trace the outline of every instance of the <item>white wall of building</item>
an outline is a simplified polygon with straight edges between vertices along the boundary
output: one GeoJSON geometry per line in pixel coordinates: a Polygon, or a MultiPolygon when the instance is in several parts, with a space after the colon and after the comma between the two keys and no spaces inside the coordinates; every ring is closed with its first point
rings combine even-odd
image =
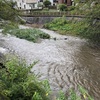
{"type": "MultiPolygon", "coordinates": [[[[35,0],[35,3],[34,0],[33,0],[33,4],[32,1],[32,0],[27,1],[29,0],[12,0],[17,2],[17,5],[18,9],[25,9],[23,10],[31,9],[38,8],[38,2],[41,0],[35,0]]],[[[53,5],[53,0],[48,0],[52,3],[50,4],[53,5]]]]}
{"type": "MultiPolygon", "coordinates": [[[[37,3],[36,4],[34,4],[34,7],[32,3],[27,3],[27,1],[26,0],[13,0],[14,1],[17,2],[17,7],[18,7],[18,9],[23,9],[23,10],[32,9],[37,7],[37,3]]],[[[37,2],[38,2],[38,1],[37,2]]]]}
{"type": "Polygon", "coordinates": [[[26,0],[26,4],[30,6],[32,10],[33,9],[38,7],[38,1],[40,0],[26,0]]]}
{"type": "Polygon", "coordinates": [[[17,4],[18,9],[26,9],[26,0],[12,0],[18,3],[17,4]]]}
{"type": "Polygon", "coordinates": [[[52,3],[50,4],[53,5],[53,0],[48,0],[52,3]]]}

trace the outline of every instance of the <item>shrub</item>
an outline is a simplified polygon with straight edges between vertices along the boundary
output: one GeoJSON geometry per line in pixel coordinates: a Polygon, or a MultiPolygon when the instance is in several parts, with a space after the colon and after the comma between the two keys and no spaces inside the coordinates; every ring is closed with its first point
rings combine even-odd
{"type": "Polygon", "coordinates": [[[44,27],[48,29],[57,27],[62,26],[68,23],[67,22],[67,21],[65,17],[64,16],[60,18],[55,18],[52,22],[45,24],[44,27]]]}
{"type": "MultiPolygon", "coordinates": [[[[32,64],[28,66],[29,65],[26,65],[25,61],[19,61],[18,58],[12,58],[12,56],[10,56],[8,60],[7,59],[7,63],[6,61],[2,67],[0,64],[0,100],[51,100],[50,95],[52,93],[50,87],[50,86],[47,80],[44,80],[40,81],[37,77],[37,75],[33,74],[35,73],[31,71],[31,68],[38,62],[35,62],[32,64]]],[[[55,100],[69,100],[67,99],[74,100],[94,100],[83,87],[79,86],[79,90],[78,91],[80,92],[80,96],[76,94],[74,90],[72,89],[70,89],[70,93],[68,97],[61,91],[59,93],[55,100]]]]}
{"type": "Polygon", "coordinates": [[[8,24],[5,24],[3,28],[4,28],[3,33],[7,33],[9,31],[14,29],[18,29],[18,24],[17,24],[13,22],[9,22],[8,24]]]}
{"type": "Polygon", "coordinates": [[[14,58],[13,60],[10,60],[6,62],[4,66],[6,67],[4,68],[3,69],[1,65],[0,68],[0,100],[49,100],[48,95],[45,95],[48,93],[49,94],[48,90],[46,90],[50,87],[46,87],[48,83],[47,81],[39,81],[36,76],[32,71],[31,73],[31,68],[33,67],[35,63],[31,64],[33,65],[28,66],[22,61],[20,61],[14,58]]]}
{"type": "Polygon", "coordinates": [[[100,9],[100,4],[97,5],[93,7],[95,8],[91,9],[91,10],[87,15],[88,19],[86,19],[85,23],[88,23],[90,25],[86,28],[84,28],[84,29],[81,33],[80,31],[80,36],[81,36],[90,40],[95,43],[99,44],[100,42],[100,21],[97,19],[100,19],[100,12],[99,7],[100,9]]]}
{"type": "Polygon", "coordinates": [[[49,7],[51,4],[52,3],[48,0],[45,0],[43,3],[45,7],[49,7]]]}
{"type": "Polygon", "coordinates": [[[75,10],[75,6],[72,6],[68,7],[68,10],[70,11],[75,10]]]}
{"type": "Polygon", "coordinates": [[[59,10],[62,11],[66,11],[67,9],[67,5],[63,4],[59,4],[58,7],[59,10]]]}
{"type": "Polygon", "coordinates": [[[20,20],[19,23],[20,24],[24,25],[26,22],[24,20],[20,20]]]}
{"type": "Polygon", "coordinates": [[[72,19],[74,20],[69,20],[69,21],[65,19],[67,18],[63,17],[61,18],[57,18],[55,19],[51,22],[44,25],[44,27],[52,30],[57,31],[61,34],[66,34],[77,35],[85,29],[83,28],[87,28],[88,26],[88,24],[86,23],[83,22],[85,21],[79,21],[72,19]]]}
{"type": "MultiPolygon", "coordinates": [[[[37,38],[47,39],[51,38],[49,37],[51,36],[37,29],[14,29],[12,30],[7,30],[6,33],[8,33],[12,35],[14,35],[19,38],[24,39],[35,42],[39,39],[37,38]]],[[[5,28],[3,32],[5,32],[6,29],[5,28]]]]}

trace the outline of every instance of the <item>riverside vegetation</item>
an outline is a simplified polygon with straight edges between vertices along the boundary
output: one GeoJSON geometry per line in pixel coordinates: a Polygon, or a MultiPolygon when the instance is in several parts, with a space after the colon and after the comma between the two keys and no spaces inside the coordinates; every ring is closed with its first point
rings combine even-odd
{"type": "Polygon", "coordinates": [[[35,42],[40,38],[45,39],[49,39],[50,37],[51,36],[39,30],[34,28],[30,29],[19,29],[17,24],[13,23],[10,23],[4,26],[4,28],[3,33],[6,34],[7,34],[7,33],[15,36],[22,39],[25,39],[30,41],[35,42]]]}
{"type": "MultiPolygon", "coordinates": [[[[94,6],[92,6],[94,7],[90,9],[86,9],[88,10],[88,14],[87,12],[85,16],[88,17],[83,19],[85,20],[78,21],[80,20],[75,20],[73,19],[68,21],[65,17],[59,18],[54,19],[53,21],[44,25],[44,28],[50,29],[56,31],[57,31],[61,34],[65,34],[74,35],[80,36],[88,39],[97,44],[99,44],[100,42],[100,12],[99,7],[100,9],[100,4],[98,0],[98,3],[94,6]]],[[[75,7],[73,11],[76,11],[75,7]]],[[[80,9],[79,7],[78,9],[80,9]]],[[[85,14],[85,11],[84,12],[85,14]]]]}
{"type": "MultiPolygon", "coordinates": [[[[9,57],[11,58],[9,59],[4,63],[5,64],[0,66],[0,100],[51,100],[51,94],[52,94],[49,84],[47,80],[42,80],[42,81],[38,79],[38,76],[34,74],[35,73],[31,71],[31,68],[38,62],[35,62],[32,64],[28,66],[29,65],[26,65],[25,61],[20,60],[19,62],[18,58],[13,57],[9,57]]],[[[69,97],[70,99],[71,100],[93,100],[93,98],[89,96],[88,92],[80,86],[79,85],[79,90],[81,94],[81,96],[79,96],[71,89],[69,93],[71,95],[67,97],[63,92],[59,92],[59,95],[53,100],[68,100],[69,97]]]]}
{"type": "Polygon", "coordinates": [[[92,24],[93,20],[90,24],[89,22],[91,19],[89,21],[89,19],[82,21],[72,20],[68,21],[63,17],[61,18],[57,18],[55,19],[51,22],[44,25],[44,29],[45,28],[56,31],[61,34],[65,35],[68,34],[66,35],[70,34],[68,35],[74,35],[89,39],[90,41],[98,44],[100,41],[100,30],[99,26],[100,28],[100,23],[98,22],[97,21],[94,25],[92,24]]]}
{"type": "MultiPolygon", "coordinates": [[[[37,62],[34,63],[28,66],[26,63],[21,60],[17,60],[19,59],[17,58],[10,57],[10,61],[8,58],[7,62],[5,62],[3,66],[0,66],[0,99],[3,100],[51,100],[52,91],[51,91],[49,83],[47,80],[40,80],[38,79],[38,75],[35,75],[34,72],[31,71],[31,69],[37,62]]],[[[19,29],[17,24],[10,23],[5,26],[3,32],[5,34],[10,33],[8,34],[14,35],[20,38],[29,40],[30,41],[36,42],[37,38],[50,38],[50,37],[47,33],[45,36],[45,33],[41,33],[41,31],[36,29],[19,29]]],[[[88,93],[85,89],[80,86],[79,85],[79,90],[81,95],[77,95],[74,91],[75,90],[71,89],[69,91],[69,96],[66,96],[61,90],[58,95],[59,96],[56,96],[54,100],[68,100],[70,97],[70,100],[86,100],[86,99],[90,100],[94,100],[88,93]]]]}
{"type": "MultiPolygon", "coordinates": [[[[16,8],[15,10],[16,4],[16,2],[14,2],[11,0],[0,0],[0,18],[4,19],[5,20],[15,21],[16,17],[19,16],[19,12],[20,13],[16,8]]],[[[18,21],[17,19],[16,21],[18,21]]]]}
{"type": "MultiPolygon", "coordinates": [[[[26,63],[21,60],[15,59],[17,58],[11,59],[12,58],[11,56],[9,61],[8,59],[3,65],[0,65],[0,100],[51,100],[51,96],[49,96],[53,93],[51,92],[49,84],[47,80],[42,80],[42,81],[38,79],[38,76],[33,73],[35,72],[31,72],[31,69],[36,63],[31,64],[30,66],[26,65],[26,63]]],[[[3,33],[8,33],[12,35],[14,35],[20,38],[29,40],[30,41],[36,42],[36,39],[41,38],[50,38],[50,36],[43,33],[36,29],[19,29],[17,24],[7,22],[9,23],[5,25],[3,25],[4,31],[3,29],[3,33]],[[28,33],[30,34],[27,34],[28,33]]],[[[7,20],[9,20],[13,22],[15,22],[16,16],[18,16],[18,11],[15,9],[14,8],[15,3],[7,1],[8,0],[0,0],[0,14],[0,18],[7,20]]],[[[81,96],[79,96],[71,89],[68,97],[62,92],[60,92],[58,96],[57,95],[56,100],[88,100],[93,100],[93,98],[89,96],[88,92],[80,86],[79,85],[79,89],[81,96]]],[[[69,24],[69,22],[61,20],[59,21],[63,21],[61,23],[65,23],[62,25],[65,25],[69,26],[69,29],[68,29],[63,30],[64,31],[60,33],[65,33],[66,30],[70,30],[69,33],[70,33],[72,29],[71,28],[68,24],[69,24]]],[[[77,27],[76,21],[72,23],[73,29],[73,34],[74,32],[78,34],[78,32],[73,28],[75,27],[77,27]],[[76,26],[73,25],[76,24],[76,26]]],[[[86,24],[86,28],[90,25],[86,24]]],[[[83,23],[78,22],[79,25],[83,23]]],[[[56,27],[57,26],[54,26],[55,29],[57,30],[56,27]]],[[[80,26],[83,27],[84,27],[84,25],[80,26]]],[[[47,25],[48,27],[50,26],[48,25],[47,25]]],[[[62,30],[62,29],[59,30],[60,31],[62,30]]],[[[82,29],[81,27],[80,30],[82,29]]],[[[52,24],[54,25],[56,24],[52,24]]],[[[59,24],[61,25],[63,24],[59,24]]]]}
{"type": "Polygon", "coordinates": [[[65,20],[67,19],[63,16],[64,17],[54,19],[53,21],[44,25],[44,29],[45,28],[52,30],[60,32],[58,33],[65,35],[63,34],[67,35],[66,34],[76,35],[81,31],[83,31],[81,30],[85,27],[89,27],[88,26],[87,22],[85,25],[81,20],[81,22],[76,20],[65,20]],[[80,27],[79,28],[79,26],[80,26],[80,27]]]}

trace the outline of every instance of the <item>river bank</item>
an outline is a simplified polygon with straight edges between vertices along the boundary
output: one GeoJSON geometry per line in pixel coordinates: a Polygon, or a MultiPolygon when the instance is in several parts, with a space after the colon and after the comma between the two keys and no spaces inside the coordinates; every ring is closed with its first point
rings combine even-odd
{"type": "Polygon", "coordinates": [[[64,17],[60,18],[57,18],[48,23],[44,24],[44,28],[56,31],[61,34],[64,35],[68,35],[66,34],[70,35],[79,36],[79,37],[87,39],[91,42],[98,45],[99,47],[100,37],[100,27],[99,29],[100,25],[100,20],[98,20],[93,18],[81,19],[83,20],[76,19],[66,20],[66,18],[64,17]]]}

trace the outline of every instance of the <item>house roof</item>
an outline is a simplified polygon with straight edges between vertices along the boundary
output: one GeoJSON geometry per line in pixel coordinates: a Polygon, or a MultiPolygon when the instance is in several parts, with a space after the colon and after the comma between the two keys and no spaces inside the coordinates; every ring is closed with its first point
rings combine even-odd
{"type": "Polygon", "coordinates": [[[26,3],[35,3],[39,0],[26,0],[26,3]]]}

